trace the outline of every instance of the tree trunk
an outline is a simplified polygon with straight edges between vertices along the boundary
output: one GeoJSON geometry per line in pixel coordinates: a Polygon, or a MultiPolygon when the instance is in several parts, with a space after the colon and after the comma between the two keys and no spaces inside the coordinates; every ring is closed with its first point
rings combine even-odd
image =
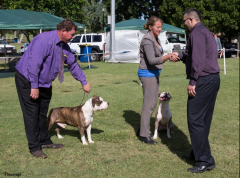
{"type": "Polygon", "coordinates": [[[20,32],[21,31],[17,30],[17,43],[21,43],[19,38],[20,34],[20,32]]]}
{"type": "Polygon", "coordinates": [[[21,30],[21,34],[22,32],[26,37],[28,42],[30,43],[29,35],[29,31],[27,30],[21,30]]]}

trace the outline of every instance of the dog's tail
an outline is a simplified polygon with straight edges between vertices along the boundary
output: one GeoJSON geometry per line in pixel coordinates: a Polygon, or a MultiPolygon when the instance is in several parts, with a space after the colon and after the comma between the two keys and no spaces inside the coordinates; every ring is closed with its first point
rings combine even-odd
{"type": "Polygon", "coordinates": [[[55,121],[52,120],[54,120],[53,113],[54,109],[51,109],[49,113],[46,125],[47,130],[49,130],[51,128],[55,121]]]}

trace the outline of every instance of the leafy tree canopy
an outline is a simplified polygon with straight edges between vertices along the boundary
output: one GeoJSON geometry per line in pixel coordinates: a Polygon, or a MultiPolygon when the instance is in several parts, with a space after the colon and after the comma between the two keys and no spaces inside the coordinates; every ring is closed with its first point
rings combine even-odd
{"type": "MultiPolygon", "coordinates": [[[[221,33],[227,35],[237,35],[237,31],[239,31],[239,0],[224,0],[226,1],[218,0],[200,0],[202,1],[194,0],[116,0],[116,8],[115,12],[116,18],[116,22],[133,18],[142,18],[147,19],[151,16],[154,15],[161,18],[165,23],[173,25],[177,27],[184,28],[182,22],[183,13],[190,8],[194,8],[199,10],[202,16],[202,21],[205,26],[212,32],[221,33]]],[[[106,7],[110,13],[111,0],[105,0],[106,7]]]]}
{"type": "MultiPolygon", "coordinates": [[[[86,18],[85,13],[83,6],[87,4],[87,0],[0,0],[1,4],[2,4],[1,8],[4,9],[22,9],[31,11],[46,12],[60,17],[66,19],[70,19],[76,22],[82,23],[86,18]]],[[[26,36],[28,41],[30,42],[29,35],[32,34],[35,36],[40,32],[37,30],[21,30],[22,33],[26,36]]]]}
{"type": "Polygon", "coordinates": [[[103,32],[103,27],[105,27],[107,23],[107,16],[108,14],[106,10],[106,8],[104,12],[103,13],[102,9],[104,6],[101,2],[94,0],[88,0],[88,4],[84,7],[86,18],[86,20],[82,23],[84,23],[88,31],[93,32],[103,32]]]}
{"type": "Polygon", "coordinates": [[[60,17],[63,18],[67,18],[80,23],[86,18],[84,9],[82,7],[86,5],[88,1],[84,0],[27,0],[29,1],[23,0],[2,0],[4,1],[3,5],[3,9],[22,9],[32,11],[46,12],[60,17]]]}

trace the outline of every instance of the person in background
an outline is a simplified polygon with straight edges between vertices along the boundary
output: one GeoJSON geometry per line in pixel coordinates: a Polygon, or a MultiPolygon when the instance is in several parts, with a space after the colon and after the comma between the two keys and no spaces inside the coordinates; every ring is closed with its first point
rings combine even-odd
{"type": "Polygon", "coordinates": [[[42,33],[33,38],[27,49],[16,66],[15,82],[21,107],[23,114],[26,135],[30,152],[35,157],[45,158],[48,156],[41,150],[45,148],[52,148],[56,149],[64,147],[62,144],[54,144],[51,140],[46,127],[48,107],[52,96],[52,81],[58,76],[60,84],[63,80],[64,70],[64,63],[68,64],[68,68],[74,78],[81,82],[83,90],[88,93],[90,92],[90,84],[87,83],[85,75],[76,61],[67,43],[73,38],[77,27],[72,20],[65,19],[57,25],[57,30],[42,33]]]}
{"type": "Polygon", "coordinates": [[[140,46],[140,63],[138,71],[138,75],[140,80],[142,84],[143,92],[143,103],[141,115],[140,128],[136,134],[141,137],[139,139],[144,142],[150,144],[157,143],[151,139],[149,131],[150,123],[150,119],[156,106],[158,101],[159,85],[159,78],[163,64],[166,60],[170,59],[175,60],[179,59],[177,56],[178,53],[175,53],[164,55],[163,49],[160,42],[158,38],[162,29],[163,24],[162,20],[155,16],[151,16],[148,21],[144,26],[144,30],[145,29],[149,31],[143,36],[140,46]]]}
{"type": "Polygon", "coordinates": [[[222,47],[221,42],[219,37],[218,39],[217,33],[214,33],[214,37],[216,41],[217,45],[217,51],[220,52],[221,52],[222,47]]]}
{"type": "Polygon", "coordinates": [[[215,161],[212,155],[208,138],[217,94],[219,90],[220,84],[220,79],[219,75],[220,69],[218,63],[217,45],[215,40],[211,32],[202,24],[201,19],[201,15],[199,11],[195,9],[188,9],[183,15],[183,19],[182,21],[185,27],[186,31],[189,31],[190,33],[186,47],[185,54],[179,54],[180,59],[185,63],[186,69],[187,79],[189,79],[189,84],[187,88],[188,97],[187,108],[187,116],[188,126],[192,147],[190,155],[184,155],[183,158],[196,161],[196,166],[188,169],[188,172],[201,173],[207,170],[211,170],[215,168],[215,161]]]}

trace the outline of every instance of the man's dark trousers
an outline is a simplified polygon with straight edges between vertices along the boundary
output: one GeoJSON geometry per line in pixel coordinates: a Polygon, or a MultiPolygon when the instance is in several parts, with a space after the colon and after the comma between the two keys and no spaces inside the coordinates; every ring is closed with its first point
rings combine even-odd
{"type": "Polygon", "coordinates": [[[214,108],[217,95],[220,85],[220,78],[218,72],[217,74],[213,74],[199,78],[197,82],[195,90],[197,94],[193,97],[188,97],[187,112],[188,126],[191,140],[192,148],[191,152],[195,158],[196,166],[207,166],[215,163],[214,159],[211,154],[211,151],[208,139],[214,108]]]}
{"type": "Polygon", "coordinates": [[[30,95],[31,93],[31,83],[23,76],[17,71],[15,75],[15,81],[19,99],[23,114],[25,127],[25,130],[28,142],[30,152],[41,150],[41,145],[50,144],[52,144],[52,142],[46,128],[47,115],[48,109],[52,94],[52,87],[48,88],[39,88],[39,98],[36,100],[31,99],[30,95]]]}

